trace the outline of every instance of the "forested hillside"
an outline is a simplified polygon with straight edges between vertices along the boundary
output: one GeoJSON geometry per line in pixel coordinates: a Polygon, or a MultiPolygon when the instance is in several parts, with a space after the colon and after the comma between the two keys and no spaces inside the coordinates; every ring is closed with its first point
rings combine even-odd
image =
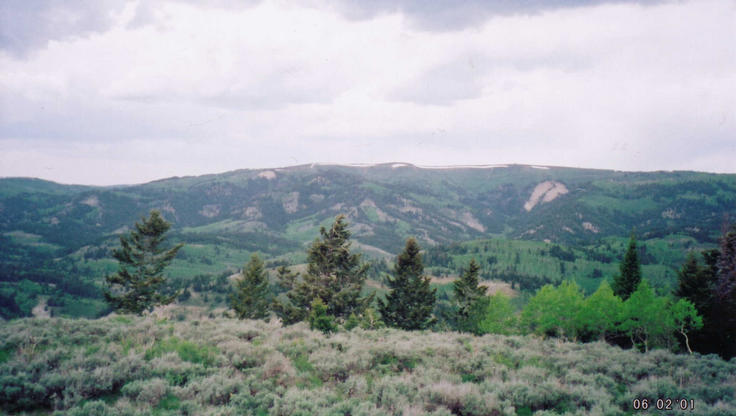
{"type": "Polygon", "coordinates": [[[137,219],[156,208],[173,224],[171,239],[186,244],[168,271],[178,285],[214,289],[226,285],[225,277],[239,270],[254,251],[263,255],[268,267],[305,262],[304,248],[337,214],[344,213],[350,222],[356,247],[374,261],[372,277],[380,281],[379,272],[389,270],[383,260],[391,260],[408,236],[414,236],[428,251],[428,264],[435,275],[456,275],[472,255],[483,264],[483,277],[507,281],[529,291],[567,275],[576,279],[588,292],[595,289],[600,278],[610,278],[626,237],[634,230],[640,239],[645,270],[655,287],[669,289],[688,249],[713,247],[726,215],[736,216],[736,176],[688,172],[661,172],[643,173],[520,165],[441,168],[422,168],[402,163],[370,166],[307,165],[277,169],[243,170],[214,175],[166,179],[140,185],[104,187],[65,185],[34,179],[0,178],[0,298],[3,316],[27,316],[42,298],[58,313],[73,316],[95,316],[106,311],[99,294],[102,277],[116,269],[110,254],[118,239],[137,219]]]}

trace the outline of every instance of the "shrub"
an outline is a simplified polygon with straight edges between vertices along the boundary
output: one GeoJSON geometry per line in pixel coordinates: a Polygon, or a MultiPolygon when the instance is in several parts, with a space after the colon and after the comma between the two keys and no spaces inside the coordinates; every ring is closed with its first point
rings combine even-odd
{"type": "Polygon", "coordinates": [[[174,337],[170,337],[156,342],[153,346],[146,351],[145,356],[146,361],[169,352],[176,352],[182,360],[207,366],[213,365],[215,353],[214,348],[207,346],[201,346],[191,342],[174,337]]]}

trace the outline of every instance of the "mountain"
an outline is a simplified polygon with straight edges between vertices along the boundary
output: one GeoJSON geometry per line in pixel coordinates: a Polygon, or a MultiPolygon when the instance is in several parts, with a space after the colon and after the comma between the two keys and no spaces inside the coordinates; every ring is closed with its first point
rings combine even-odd
{"type": "Polygon", "coordinates": [[[116,266],[109,258],[109,249],[117,244],[117,236],[152,209],[158,209],[173,224],[171,238],[188,244],[171,270],[174,276],[190,277],[240,268],[251,251],[258,251],[270,258],[294,262],[303,259],[304,246],[318,236],[320,226],[328,225],[340,212],[348,217],[357,247],[371,257],[395,256],[408,236],[416,236],[424,248],[464,241],[497,238],[542,241],[576,247],[597,244],[610,238],[626,238],[633,229],[641,240],[685,238],[694,246],[714,245],[726,216],[736,217],[736,175],[677,171],[673,172],[626,172],[605,170],[516,165],[421,167],[402,162],[362,166],[314,164],[272,169],[244,170],[193,177],[175,177],[138,185],[101,187],[58,184],[37,179],[21,178],[0,179],[0,263],[3,282],[29,281],[64,285],[66,291],[83,297],[95,291],[101,276],[116,266]]]}

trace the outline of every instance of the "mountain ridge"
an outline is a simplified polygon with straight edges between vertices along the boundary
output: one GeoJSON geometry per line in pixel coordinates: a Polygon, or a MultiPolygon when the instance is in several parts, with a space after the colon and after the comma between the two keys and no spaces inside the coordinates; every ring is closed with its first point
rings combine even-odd
{"type": "Polygon", "coordinates": [[[542,170],[555,169],[572,169],[619,173],[668,173],[683,173],[717,175],[736,175],[736,173],[730,173],[690,170],[668,170],[664,169],[650,170],[628,170],[551,165],[510,163],[488,164],[440,165],[433,165],[415,164],[407,162],[354,163],[329,163],[316,162],[303,164],[273,167],[255,168],[244,168],[234,169],[217,173],[206,173],[198,175],[178,175],[155,179],[138,183],[125,183],[105,185],[97,185],[77,183],[64,183],[51,179],[29,176],[10,176],[0,177],[0,181],[12,181],[21,180],[38,181],[61,186],[85,187],[90,188],[107,188],[139,186],[164,181],[207,177],[253,171],[287,170],[311,167],[344,167],[361,168],[384,167],[400,168],[404,167],[411,168],[433,170],[489,169],[500,168],[523,167],[542,170]]]}

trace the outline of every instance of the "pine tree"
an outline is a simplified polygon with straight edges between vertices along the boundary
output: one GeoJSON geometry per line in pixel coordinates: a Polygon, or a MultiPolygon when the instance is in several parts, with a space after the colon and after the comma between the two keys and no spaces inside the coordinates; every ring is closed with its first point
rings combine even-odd
{"type": "Polygon", "coordinates": [[[736,224],[732,224],[730,228],[726,228],[720,240],[720,255],[717,261],[717,278],[714,287],[714,314],[717,318],[718,331],[721,335],[719,354],[726,359],[736,356],[736,224]]]}
{"type": "Polygon", "coordinates": [[[359,316],[373,300],[373,295],[360,297],[369,265],[361,262],[361,255],[350,253],[350,234],[344,215],[339,215],[329,230],[322,227],[320,231],[321,238],[314,241],[308,250],[308,266],[306,274],[299,280],[292,281],[292,288],[287,294],[288,302],[279,299],[276,309],[285,323],[306,319],[314,299],[320,298],[327,307],[327,314],[344,321],[352,312],[359,316]]]}
{"type": "Polygon", "coordinates": [[[308,316],[308,320],[310,325],[310,329],[318,330],[326,334],[333,332],[338,328],[334,321],[333,317],[327,314],[327,307],[320,298],[315,298],[310,305],[310,312],[308,316]]]}
{"type": "Polygon", "coordinates": [[[487,287],[479,285],[479,272],[480,268],[474,257],[470,262],[468,268],[464,271],[460,277],[453,282],[453,288],[457,313],[457,321],[458,329],[465,331],[471,331],[475,328],[475,323],[469,321],[470,315],[478,315],[471,312],[478,309],[474,304],[486,295],[487,287]]]}
{"type": "Polygon", "coordinates": [[[612,286],[615,295],[619,296],[624,301],[628,299],[638,286],[641,280],[641,267],[638,256],[637,249],[636,238],[632,232],[629,242],[628,247],[623,260],[620,265],[620,273],[614,279],[612,286]]]}
{"type": "Polygon", "coordinates": [[[711,249],[701,252],[705,265],[700,265],[695,257],[691,259],[689,255],[678,274],[678,285],[675,291],[675,296],[681,300],[686,300],[692,303],[696,310],[698,315],[702,317],[702,328],[691,328],[685,347],[691,344],[696,351],[705,354],[715,353],[721,354],[723,344],[723,337],[721,325],[723,321],[722,317],[716,307],[717,299],[715,294],[717,285],[718,271],[718,262],[721,252],[717,249],[711,249]]]}
{"type": "Polygon", "coordinates": [[[682,267],[678,272],[678,285],[675,291],[675,296],[690,301],[701,315],[707,314],[712,305],[712,294],[714,283],[710,278],[708,271],[698,263],[697,257],[692,252],[688,254],[685,262],[682,267]]]}
{"type": "Polygon", "coordinates": [[[436,300],[436,289],[430,288],[430,279],[423,274],[424,270],[419,246],[415,238],[408,238],[404,249],[399,255],[394,270],[394,277],[387,280],[390,291],[387,295],[385,301],[379,301],[379,310],[384,321],[387,325],[407,330],[425,329],[433,322],[432,313],[436,300]]]}
{"type": "Polygon", "coordinates": [[[103,293],[105,298],[116,311],[140,314],[156,306],[168,304],[174,301],[180,293],[166,294],[161,292],[166,282],[163,271],[173,260],[183,244],[179,244],[170,249],[161,247],[165,240],[165,233],[169,230],[171,225],[162,218],[159,211],[152,210],[148,218],[141,218],[141,222],[136,222],[129,234],[120,237],[121,247],[113,251],[113,257],[119,261],[119,269],[115,274],[106,276],[106,287],[103,293]]]}
{"type": "Polygon", "coordinates": [[[294,290],[298,282],[299,274],[291,271],[285,266],[280,266],[277,270],[277,274],[276,278],[277,284],[280,288],[286,291],[286,294],[279,297],[275,297],[272,302],[271,308],[281,320],[283,324],[288,325],[296,323],[305,319],[306,315],[304,310],[295,306],[298,302],[295,298],[296,291],[294,290]]]}
{"type": "Polygon", "coordinates": [[[264,264],[258,255],[253,253],[249,261],[244,267],[242,273],[242,278],[237,280],[235,290],[230,297],[230,304],[240,319],[262,319],[267,317],[269,313],[269,309],[271,293],[270,294],[268,275],[264,268],[264,264]]]}

